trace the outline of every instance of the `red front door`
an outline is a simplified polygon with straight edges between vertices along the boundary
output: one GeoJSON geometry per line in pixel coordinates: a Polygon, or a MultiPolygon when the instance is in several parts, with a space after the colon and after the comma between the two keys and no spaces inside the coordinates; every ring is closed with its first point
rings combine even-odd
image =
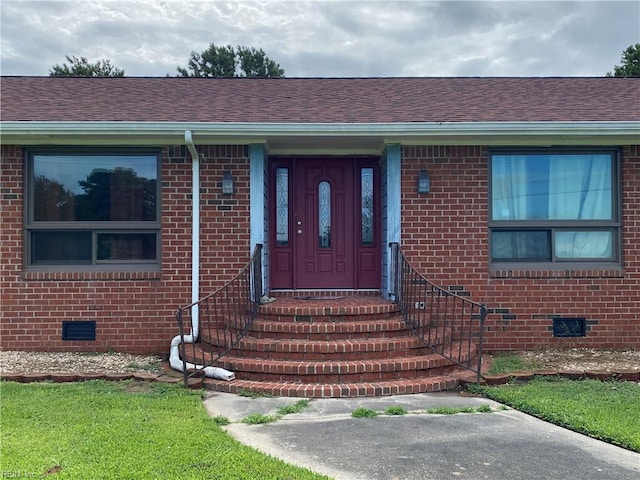
{"type": "Polygon", "coordinates": [[[353,190],[353,166],[349,163],[337,160],[323,160],[297,163],[295,172],[293,221],[294,225],[294,283],[297,288],[326,288],[330,285],[336,288],[353,288],[355,271],[354,253],[353,190]]]}
{"type": "Polygon", "coordinates": [[[271,171],[271,250],[270,272],[272,288],[302,289],[339,289],[378,288],[380,283],[379,235],[377,187],[377,162],[370,158],[324,158],[275,159],[271,171]]]}

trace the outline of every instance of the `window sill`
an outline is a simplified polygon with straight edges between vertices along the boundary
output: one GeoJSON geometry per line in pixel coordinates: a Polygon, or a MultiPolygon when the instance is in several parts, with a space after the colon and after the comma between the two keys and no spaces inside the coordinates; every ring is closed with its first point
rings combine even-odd
{"type": "Polygon", "coordinates": [[[625,272],[623,268],[618,265],[605,265],[575,266],[553,267],[547,268],[539,266],[515,266],[494,266],[489,269],[489,277],[503,279],[519,279],[523,278],[532,279],[541,279],[546,278],[557,279],[580,278],[625,278],[625,272]]]}
{"type": "Polygon", "coordinates": [[[158,268],[153,270],[78,270],[74,271],[66,270],[24,270],[22,273],[22,279],[26,281],[93,281],[91,280],[106,281],[139,280],[161,280],[161,272],[158,268]]]}

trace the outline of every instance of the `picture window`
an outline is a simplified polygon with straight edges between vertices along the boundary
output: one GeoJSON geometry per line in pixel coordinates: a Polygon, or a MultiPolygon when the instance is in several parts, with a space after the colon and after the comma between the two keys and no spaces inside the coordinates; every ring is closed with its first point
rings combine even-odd
{"type": "Polygon", "coordinates": [[[157,264],[159,260],[160,222],[160,205],[159,158],[157,152],[131,152],[43,151],[35,150],[28,154],[27,181],[28,189],[25,226],[27,234],[27,262],[29,267],[82,265],[96,268],[100,265],[116,265],[157,264]]]}
{"type": "Polygon", "coordinates": [[[562,264],[568,262],[619,262],[618,244],[620,232],[617,172],[617,154],[612,151],[533,151],[529,152],[493,152],[490,161],[490,250],[492,263],[514,262],[562,264]]]}

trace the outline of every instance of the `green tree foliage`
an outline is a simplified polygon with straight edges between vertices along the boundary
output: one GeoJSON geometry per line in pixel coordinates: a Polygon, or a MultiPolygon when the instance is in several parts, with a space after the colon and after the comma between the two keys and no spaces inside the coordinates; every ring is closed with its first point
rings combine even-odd
{"type": "Polygon", "coordinates": [[[636,43],[635,45],[630,45],[622,54],[621,61],[621,65],[615,65],[613,73],[609,72],[605,75],[608,77],[640,77],[640,43],[636,43]]]}
{"type": "Polygon", "coordinates": [[[89,62],[86,57],[69,56],[65,55],[67,62],[60,65],[57,64],[52,67],[49,73],[50,76],[61,77],[124,77],[125,71],[116,67],[111,64],[110,60],[99,60],[93,63],[89,62]]]}
{"type": "Polygon", "coordinates": [[[240,60],[240,69],[246,77],[275,78],[284,77],[284,70],[274,61],[269,59],[263,50],[250,47],[238,46],[236,52],[240,60]]]}
{"type": "Polygon", "coordinates": [[[177,67],[178,76],[187,77],[238,77],[261,78],[275,78],[284,77],[284,70],[274,61],[268,58],[263,50],[252,47],[239,46],[235,47],[230,45],[218,46],[211,42],[208,48],[200,53],[192,51],[187,68],[177,67]]]}

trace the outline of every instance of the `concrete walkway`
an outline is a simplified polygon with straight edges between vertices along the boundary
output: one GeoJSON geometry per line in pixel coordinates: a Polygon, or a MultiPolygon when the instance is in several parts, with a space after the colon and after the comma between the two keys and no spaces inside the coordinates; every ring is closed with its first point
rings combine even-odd
{"type": "Polygon", "coordinates": [[[275,414],[279,407],[294,404],[299,398],[248,398],[230,394],[210,393],[204,403],[211,416],[226,416],[232,423],[225,429],[236,439],[261,451],[286,461],[341,480],[377,480],[480,479],[504,480],[533,479],[589,480],[596,479],[637,480],[640,476],[640,455],[552,425],[511,409],[504,410],[498,403],[483,398],[467,397],[448,392],[440,394],[423,394],[376,398],[324,399],[310,400],[310,407],[301,413],[288,415],[274,423],[262,425],[246,425],[239,421],[252,413],[275,414]],[[381,413],[389,406],[398,406],[410,411],[409,415],[358,419],[351,417],[351,412],[358,407],[370,408],[381,413]],[[477,407],[482,405],[491,405],[493,412],[449,415],[424,414],[425,409],[439,407],[477,407]]]}

